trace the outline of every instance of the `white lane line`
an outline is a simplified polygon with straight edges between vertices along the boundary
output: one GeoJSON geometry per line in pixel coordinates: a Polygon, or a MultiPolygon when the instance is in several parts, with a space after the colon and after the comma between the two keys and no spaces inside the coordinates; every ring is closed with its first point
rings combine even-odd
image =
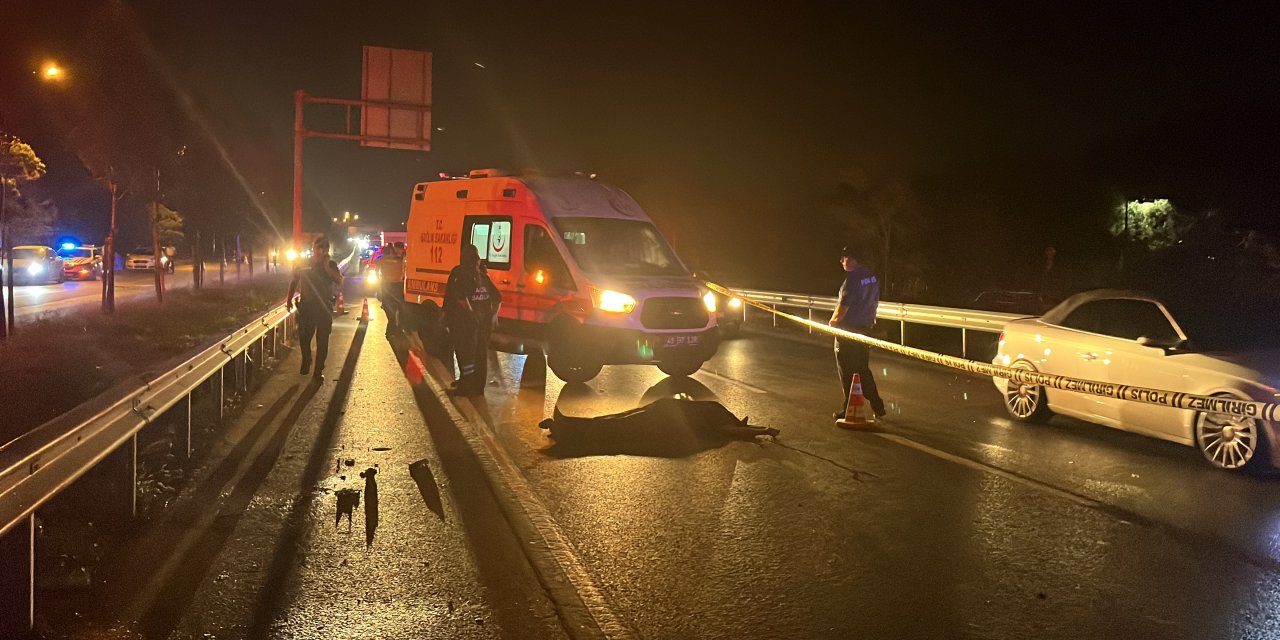
{"type": "MultiPolygon", "coordinates": [[[[492,471],[500,475],[500,480],[524,514],[535,535],[541,538],[541,544],[530,544],[526,552],[535,570],[554,581],[554,577],[545,575],[547,568],[540,565],[539,560],[556,565],[581,604],[566,602],[558,596],[554,583],[544,583],[549,595],[575,628],[566,628],[571,638],[598,637],[602,635],[606,640],[630,640],[638,635],[615,612],[602,590],[595,582],[560,526],[540,498],[527,478],[499,441],[493,426],[469,399],[447,397],[441,382],[449,373],[441,362],[433,358],[425,358],[428,374],[423,380],[459,427],[472,432],[479,442],[470,443],[482,464],[493,463],[492,471]],[[600,634],[595,634],[578,618],[582,615],[589,617],[600,634]],[[475,430],[465,429],[466,423],[475,426],[475,430]]],[[[518,533],[521,526],[509,519],[518,533]]]]}
{"type": "Polygon", "coordinates": [[[722,381],[741,386],[752,392],[760,394],[767,394],[770,392],[737,379],[721,375],[713,371],[705,369],[700,369],[697,373],[715,378],[722,381]]]}

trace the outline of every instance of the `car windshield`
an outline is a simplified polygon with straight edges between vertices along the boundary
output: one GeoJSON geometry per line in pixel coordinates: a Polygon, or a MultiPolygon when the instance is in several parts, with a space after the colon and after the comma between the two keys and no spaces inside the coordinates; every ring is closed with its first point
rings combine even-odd
{"type": "Polygon", "coordinates": [[[13,249],[13,257],[15,260],[30,259],[40,259],[42,256],[42,251],[38,249],[20,249],[13,249]]]}
{"type": "Polygon", "coordinates": [[[1166,303],[1169,311],[1188,338],[1193,348],[1200,351],[1245,351],[1280,348],[1280,332],[1275,331],[1275,319],[1280,316],[1280,299],[1255,298],[1251,299],[1200,301],[1170,301],[1166,303]]]}
{"type": "Polygon", "coordinates": [[[151,256],[154,252],[152,248],[148,247],[138,247],[129,252],[132,255],[144,255],[151,256]]]}
{"type": "Polygon", "coordinates": [[[588,218],[569,217],[553,219],[553,223],[577,264],[586,272],[604,275],[674,276],[687,274],[666,241],[652,224],[646,221],[605,218],[588,218]]]}
{"type": "Polygon", "coordinates": [[[57,252],[64,257],[69,258],[93,258],[93,253],[92,249],[82,248],[66,249],[65,248],[57,252]]]}

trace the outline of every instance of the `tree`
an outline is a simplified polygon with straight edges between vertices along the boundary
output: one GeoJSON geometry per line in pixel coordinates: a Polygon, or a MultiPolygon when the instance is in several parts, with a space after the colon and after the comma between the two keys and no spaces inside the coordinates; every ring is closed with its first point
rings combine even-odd
{"type": "Polygon", "coordinates": [[[838,206],[848,227],[847,236],[858,241],[861,248],[875,251],[886,292],[904,293],[918,286],[924,269],[923,256],[906,254],[902,249],[913,237],[920,215],[919,203],[911,186],[903,176],[892,171],[875,169],[865,165],[858,165],[843,171],[838,177],[838,206]]]}
{"type": "Polygon", "coordinates": [[[163,301],[165,265],[161,259],[166,255],[162,248],[166,246],[170,246],[183,239],[182,227],[183,221],[181,215],[157,201],[153,201],[148,207],[148,219],[152,235],[155,271],[155,284],[158,301],[163,301]]]}
{"type": "Polygon", "coordinates": [[[13,307],[13,285],[12,232],[9,225],[10,201],[21,195],[17,188],[19,183],[37,180],[45,174],[47,168],[35,153],[31,146],[17,138],[0,134],[0,248],[4,249],[6,263],[2,270],[8,282],[7,300],[8,304],[7,315],[3,300],[0,300],[0,337],[7,336],[14,325],[15,313],[13,307]]]}
{"type": "Polygon", "coordinates": [[[1111,234],[1125,242],[1150,251],[1155,251],[1173,246],[1181,240],[1193,224],[1193,220],[1181,212],[1166,199],[1158,199],[1151,201],[1127,201],[1113,212],[1110,227],[1111,234]]]}
{"type": "Polygon", "coordinates": [[[156,171],[167,168],[176,158],[180,108],[154,57],[147,55],[141,34],[136,31],[136,22],[121,2],[109,2],[99,7],[86,38],[86,47],[93,55],[85,59],[88,66],[79,77],[86,79],[75,85],[73,99],[67,102],[67,120],[76,124],[69,131],[68,138],[78,157],[97,182],[106,187],[111,195],[111,217],[104,255],[102,311],[113,314],[118,211],[121,201],[130,196],[158,198],[155,184],[156,171]]]}

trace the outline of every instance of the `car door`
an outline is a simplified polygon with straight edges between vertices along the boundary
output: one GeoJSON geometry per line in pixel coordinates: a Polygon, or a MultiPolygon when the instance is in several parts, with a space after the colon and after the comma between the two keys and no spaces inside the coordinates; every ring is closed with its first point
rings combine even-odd
{"type": "Polygon", "coordinates": [[[546,322],[549,311],[559,302],[575,290],[575,285],[571,274],[551,236],[551,232],[540,224],[529,222],[524,226],[523,259],[519,285],[520,297],[520,319],[528,323],[540,324],[546,322]]]}
{"type": "MultiPolygon", "coordinates": [[[[1114,300],[1118,318],[1114,331],[1121,339],[1117,343],[1108,372],[1108,381],[1133,387],[1143,387],[1175,392],[1188,390],[1193,386],[1188,369],[1179,363],[1177,355],[1168,355],[1165,348],[1183,340],[1184,336],[1165,308],[1152,300],[1136,299],[1114,300]],[[1163,346],[1145,346],[1138,341],[1145,337],[1153,344],[1163,346]]],[[[1119,426],[1127,430],[1145,432],[1162,437],[1183,440],[1187,437],[1183,425],[1184,410],[1136,401],[1114,400],[1114,412],[1119,426]]]]}
{"type": "MultiPolygon", "coordinates": [[[[1082,304],[1064,318],[1057,329],[1051,334],[1050,347],[1054,349],[1051,366],[1046,368],[1046,372],[1089,381],[1105,381],[1117,339],[1106,334],[1107,328],[1114,323],[1114,310],[1109,307],[1108,300],[1096,300],[1082,304]]],[[[1080,392],[1063,390],[1049,390],[1050,406],[1060,411],[1091,421],[1111,425],[1115,419],[1115,412],[1104,397],[1080,392]]]]}

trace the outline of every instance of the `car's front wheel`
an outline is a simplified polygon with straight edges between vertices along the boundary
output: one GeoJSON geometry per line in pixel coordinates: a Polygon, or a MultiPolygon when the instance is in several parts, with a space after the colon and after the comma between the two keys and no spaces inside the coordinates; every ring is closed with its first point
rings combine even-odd
{"type": "MultiPolygon", "coordinates": [[[[1046,394],[1043,386],[1017,382],[1008,378],[1005,389],[1005,405],[1010,416],[1019,421],[1026,422],[1046,422],[1053,414],[1049,408],[1046,394]]],[[[1035,371],[1033,366],[1025,362],[1017,362],[1011,367],[1031,371],[1035,371]]]]}
{"type": "Polygon", "coordinates": [[[658,368],[669,376],[682,377],[691,375],[700,369],[704,361],[699,358],[687,357],[664,360],[657,363],[658,368]]]}
{"type": "Polygon", "coordinates": [[[1265,465],[1267,443],[1267,436],[1258,420],[1235,415],[1201,412],[1195,418],[1194,434],[1197,448],[1209,463],[1221,469],[1236,471],[1254,470],[1265,465]]]}

